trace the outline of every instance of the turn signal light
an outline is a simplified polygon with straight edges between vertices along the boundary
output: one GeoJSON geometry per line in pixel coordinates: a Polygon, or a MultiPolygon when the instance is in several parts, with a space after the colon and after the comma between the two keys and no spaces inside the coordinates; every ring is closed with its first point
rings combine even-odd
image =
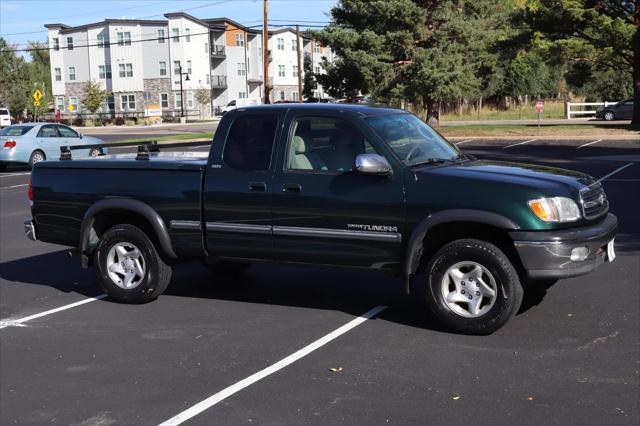
{"type": "Polygon", "coordinates": [[[4,143],[3,148],[6,149],[10,149],[15,148],[16,144],[17,144],[15,140],[6,140],[4,143]]]}

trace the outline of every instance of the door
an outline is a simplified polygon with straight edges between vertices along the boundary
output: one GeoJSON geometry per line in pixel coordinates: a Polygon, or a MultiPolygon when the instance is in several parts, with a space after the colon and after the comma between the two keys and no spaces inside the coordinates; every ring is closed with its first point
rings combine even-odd
{"type": "Polygon", "coordinates": [[[633,99],[630,99],[625,101],[621,103],[621,105],[619,109],[620,113],[620,117],[618,118],[628,120],[632,119],[633,111],[633,103],[634,105],[633,99]]]}
{"type": "Polygon", "coordinates": [[[207,249],[211,255],[221,257],[268,260],[272,258],[271,201],[272,178],[274,165],[272,158],[280,117],[278,112],[262,113],[251,113],[245,110],[228,112],[229,118],[223,128],[217,130],[205,176],[204,189],[204,209],[207,249]]]}
{"type": "Polygon", "coordinates": [[[52,124],[50,125],[43,125],[40,129],[37,135],[37,143],[39,147],[43,150],[47,159],[58,159],[60,156],[60,151],[59,147],[61,144],[62,139],[59,136],[58,130],[56,125],[52,124]]]}
{"type": "MultiPolygon", "coordinates": [[[[74,130],[66,126],[62,125],[57,125],[58,131],[60,138],[60,145],[72,146],[75,145],[82,145],[80,134],[74,130]]],[[[89,155],[89,150],[77,150],[72,152],[73,157],[85,157],[89,155]]]]}
{"type": "Polygon", "coordinates": [[[273,210],[274,256],[279,261],[340,265],[390,269],[398,266],[402,252],[403,225],[405,214],[401,168],[397,168],[391,176],[365,175],[353,171],[357,155],[363,153],[382,153],[372,143],[375,137],[359,118],[346,114],[338,115],[332,111],[309,114],[305,111],[298,111],[290,114],[284,127],[290,129],[279,146],[287,148],[281,150],[273,185],[273,210]]]}

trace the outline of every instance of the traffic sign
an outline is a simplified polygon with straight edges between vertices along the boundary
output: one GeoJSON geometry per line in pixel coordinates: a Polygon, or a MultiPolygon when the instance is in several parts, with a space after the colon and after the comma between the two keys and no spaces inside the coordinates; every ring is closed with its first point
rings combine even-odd
{"type": "Polygon", "coordinates": [[[73,104],[69,104],[68,109],[69,111],[73,112],[75,110],[75,106],[73,104]]]}
{"type": "Polygon", "coordinates": [[[539,113],[543,112],[544,106],[544,105],[543,101],[540,101],[540,100],[536,102],[535,107],[537,113],[539,113]]]}
{"type": "Polygon", "coordinates": [[[35,106],[39,106],[41,105],[41,101],[43,97],[43,94],[40,89],[36,89],[33,93],[32,96],[34,101],[33,104],[35,106]]]}

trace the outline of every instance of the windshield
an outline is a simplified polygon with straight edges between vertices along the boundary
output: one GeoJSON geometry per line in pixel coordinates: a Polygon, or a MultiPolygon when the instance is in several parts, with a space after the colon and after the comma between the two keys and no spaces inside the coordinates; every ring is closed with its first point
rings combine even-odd
{"type": "Polygon", "coordinates": [[[369,118],[367,121],[390,148],[407,166],[411,166],[431,162],[453,160],[459,157],[459,151],[419,118],[411,114],[395,114],[369,118]]]}
{"type": "Polygon", "coordinates": [[[10,126],[0,130],[0,136],[20,136],[24,135],[28,132],[34,127],[32,126],[10,126]]]}

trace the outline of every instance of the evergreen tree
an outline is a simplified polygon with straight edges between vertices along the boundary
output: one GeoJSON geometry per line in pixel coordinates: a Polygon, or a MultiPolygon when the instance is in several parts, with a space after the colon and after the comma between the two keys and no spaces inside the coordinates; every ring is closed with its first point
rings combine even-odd
{"type": "Polygon", "coordinates": [[[305,54],[304,59],[303,65],[304,75],[302,97],[305,98],[313,98],[313,93],[317,86],[314,75],[312,59],[305,54]]]}

